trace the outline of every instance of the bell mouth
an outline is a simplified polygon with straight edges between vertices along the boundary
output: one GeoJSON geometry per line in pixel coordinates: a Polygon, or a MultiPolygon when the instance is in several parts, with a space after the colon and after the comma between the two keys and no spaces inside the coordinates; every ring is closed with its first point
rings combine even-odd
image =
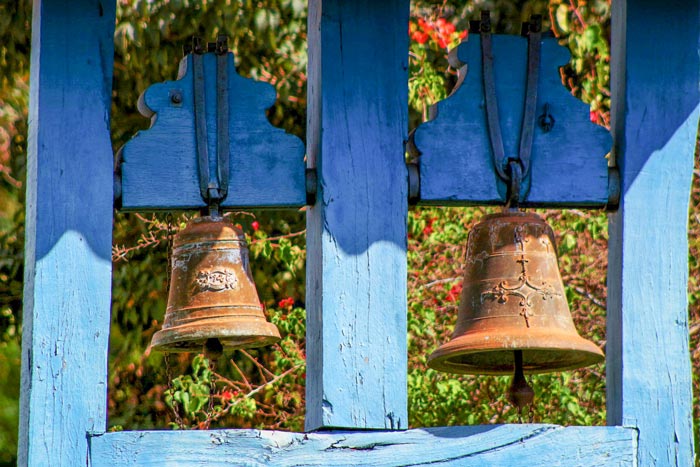
{"type": "Polygon", "coordinates": [[[261,347],[273,344],[280,340],[280,335],[276,326],[262,319],[242,319],[228,318],[225,323],[218,323],[204,324],[196,322],[162,329],[154,334],[151,344],[152,349],[163,352],[202,352],[206,343],[210,339],[218,339],[224,348],[230,350],[261,347]]]}
{"type": "Polygon", "coordinates": [[[522,349],[524,373],[532,374],[570,370],[588,366],[602,362],[605,358],[602,350],[593,343],[575,334],[554,331],[550,329],[535,330],[529,329],[525,332],[521,329],[516,330],[503,329],[496,332],[478,332],[464,334],[439,347],[428,359],[428,367],[440,371],[459,374],[484,375],[512,375],[514,368],[514,351],[522,349]]]}

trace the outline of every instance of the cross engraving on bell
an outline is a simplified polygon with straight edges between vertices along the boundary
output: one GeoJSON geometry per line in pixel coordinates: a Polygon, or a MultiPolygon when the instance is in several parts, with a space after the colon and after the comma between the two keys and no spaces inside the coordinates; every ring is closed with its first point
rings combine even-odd
{"type": "MultiPolygon", "coordinates": [[[[534,314],[531,298],[535,295],[540,295],[544,301],[553,297],[561,297],[560,293],[556,292],[553,286],[545,281],[541,281],[541,285],[539,287],[533,284],[526,269],[526,265],[529,261],[523,254],[515,262],[521,264],[522,270],[518,278],[518,283],[514,285],[510,285],[508,281],[504,280],[490,290],[481,293],[481,303],[483,304],[486,298],[496,299],[498,303],[505,304],[508,300],[508,296],[514,296],[520,298],[519,305],[521,308],[520,314],[524,319],[527,327],[530,328],[530,319],[534,314]]],[[[522,234],[516,228],[515,241],[523,247],[522,234]]]]}

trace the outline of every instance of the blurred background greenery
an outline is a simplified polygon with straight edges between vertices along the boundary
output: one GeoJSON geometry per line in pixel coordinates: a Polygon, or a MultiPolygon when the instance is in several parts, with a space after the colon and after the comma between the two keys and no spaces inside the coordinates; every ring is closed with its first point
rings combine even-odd
{"type": "MultiPolygon", "coordinates": [[[[168,220],[165,214],[115,214],[113,296],[109,365],[109,429],[259,427],[299,431],[303,429],[305,368],[304,264],[305,260],[304,212],[290,211],[232,213],[233,218],[249,236],[255,280],[268,315],[284,334],[281,343],[268,350],[235,351],[213,362],[187,355],[165,357],[147,350],[152,334],[159,329],[165,309],[168,220]]],[[[271,122],[304,139],[306,116],[306,2],[299,0],[269,0],[232,2],[224,0],[119,0],[117,9],[112,118],[113,146],[118,148],[149,122],[136,111],[138,96],[149,84],[175,78],[183,46],[194,34],[211,41],[218,33],[228,34],[240,74],[273,84],[279,99],[267,114],[271,122]]],[[[409,302],[408,310],[409,410],[411,426],[517,422],[517,414],[504,395],[508,378],[460,376],[438,373],[425,367],[427,355],[448,338],[456,318],[465,242],[470,227],[488,210],[480,208],[411,208],[408,218],[409,302]]],[[[607,127],[609,120],[609,68],[610,0],[475,0],[470,2],[413,0],[408,31],[411,37],[409,91],[411,130],[427,117],[429,106],[446,97],[456,82],[456,71],[448,65],[447,54],[464,36],[470,19],[478,18],[480,9],[491,9],[497,33],[516,33],[532,13],[543,14],[545,25],[573,52],[570,64],[561,70],[562,80],[576,96],[590,104],[590,120],[607,127]]],[[[30,2],[2,2],[0,10],[0,380],[0,465],[14,465],[17,441],[23,266],[24,203],[31,12],[30,2]]],[[[543,211],[558,236],[560,265],[574,319],[581,334],[604,347],[607,250],[607,217],[601,211],[543,211]]],[[[605,366],[601,364],[587,369],[533,377],[536,393],[535,422],[596,425],[605,423],[605,366]]],[[[696,419],[700,417],[698,400],[700,305],[700,191],[696,164],[689,220],[690,260],[689,304],[696,419]]],[[[174,228],[183,226],[189,216],[175,213],[171,223],[174,228]]]]}

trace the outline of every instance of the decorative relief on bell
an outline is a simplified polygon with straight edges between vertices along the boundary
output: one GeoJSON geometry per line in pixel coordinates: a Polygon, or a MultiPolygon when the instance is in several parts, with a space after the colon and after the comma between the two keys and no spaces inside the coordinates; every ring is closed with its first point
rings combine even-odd
{"type": "MultiPolygon", "coordinates": [[[[516,246],[516,251],[524,252],[525,248],[524,243],[530,239],[525,239],[523,235],[524,227],[523,225],[516,225],[514,229],[514,242],[516,246]],[[517,247],[517,246],[519,246],[519,251],[517,247]]],[[[523,273],[525,272],[524,267],[524,262],[523,265],[523,273]]]]}
{"type": "MultiPolygon", "coordinates": [[[[518,277],[518,282],[515,284],[510,284],[508,280],[503,280],[491,289],[481,293],[481,303],[483,304],[486,299],[496,299],[498,303],[505,304],[508,302],[508,296],[512,296],[520,298],[519,306],[521,307],[520,315],[525,319],[525,324],[529,329],[530,325],[529,317],[534,316],[533,305],[531,298],[538,295],[544,300],[551,299],[554,297],[562,297],[550,283],[543,281],[537,286],[527,272],[526,265],[529,261],[522,254],[520,258],[514,262],[521,264],[522,270],[518,277]]],[[[518,230],[516,228],[516,241],[519,237],[522,243],[522,236],[517,235],[518,230]]]]}
{"type": "Polygon", "coordinates": [[[206,270],[198,271],[197,276],[193,285],[193,289],[194,293],[209,292],[218,292],[226,290],[232,290],[236,288],[238,284],[238,280],[235,273],[232,270],[223,269],[219,270],[206,270]]]}

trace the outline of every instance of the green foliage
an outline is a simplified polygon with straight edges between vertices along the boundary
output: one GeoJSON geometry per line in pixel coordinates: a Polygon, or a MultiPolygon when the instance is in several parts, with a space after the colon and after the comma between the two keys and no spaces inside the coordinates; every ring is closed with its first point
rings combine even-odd
{"type": "Polygon", "coordinates": [[[272,122],[303,138],[305,121],[306,20],[306,3],[299,0],[276,0],[231,2],[224,0],[205,1],[195,0],[162,1],[140,0],[129,0],[117,2],[117,21],[115,31],[115,55],[112,130],[114,141],[120,146],[138,129],[147,127],[149,121],[137,112],[136,105],[139,95],[152,83],[175,79],[179,61],[182,57],[182,48],[195,34],[205,41],[213,41],[220,33],[229,36],[229,46],[235,54],[238,74],[274,84],[281,98],[268,114],[272,122]]]}
{"type": "Polygon", "coordinates": [[[15,338],[3,338],[0,342],[0,379],[3,383],[0,392],[0,465],[14,465],[16,448],[18,439],[19,397],[20,363],[21,353],[19,340],[15,338]]]}
{"type": "Polygon", "coordinates": [[[575,95],[591,105],[591,120],[605,126],[609,126],[610,93],[609,87],[610,65],[610,4],[608,0],[593,0],[574,2],[559,0],[552,0],[549,7],[553,31],[571,51],[572,58],[569,64],[562,71],[563,79],[575,95]]]}
{"type": "Polygon", "coordinates": [[[212,381],[212,372],[209,367],[209,360],[202,355],[198,355],[193,358],[191,367],[192,369],[192,374],[178,376],[171,381],[172,387],[164,392],[166,405],[174,410],[181,408],[185,416],[191,417],[195,420],[201,413],[210,400],[210,392],[212,381]]]}

